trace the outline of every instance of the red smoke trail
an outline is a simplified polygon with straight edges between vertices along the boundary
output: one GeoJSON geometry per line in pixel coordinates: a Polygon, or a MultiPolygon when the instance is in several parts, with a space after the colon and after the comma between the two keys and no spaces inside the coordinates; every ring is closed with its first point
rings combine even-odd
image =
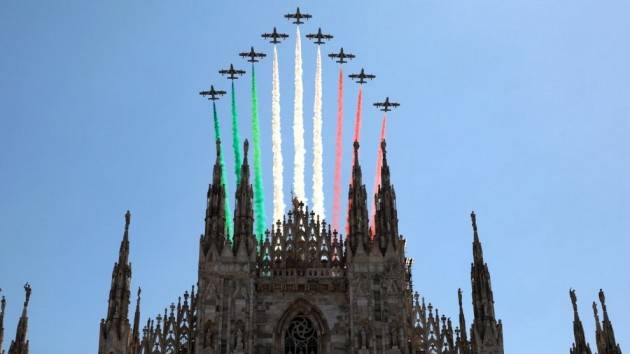
{"type": "Polygon", "coordinates": [[[361,122],[362,100],[362,87],[360,84],[359,88],[357,106],[356,114],[355,119],[355,123],[354,136],[353,141],[359,141],[360,139],[361,122]]]}
{"type": "Polygon", "coordinates": [[[333,206],[333,230],[339,230],[340,214],[341,181],[341,168],[343,152],[342,146],[343,134],[343,71],[341,65],[339,69],[338,90],[338,100],[337,123],[336,137],[335,160],[334,185],[333,206]]]}
{"type": "MultiPolygon", "coordinates": [[[[362,100],[362,85],[359,85],[359,90],[358,94],[357,107],[355,118],[354,131],[354,136],[353,141],[359,141],[360,139],[361,122],[362,100]]],[[[349,232],[349,224],[347,219],[346,226],[346,230],[347,240],[350,237],[349,232]]],[[[353,152],[352,166],[354,166],[355,160],[353,152]]],[[[351,206],[349,203],[348,209],[348,213],[347,218],[349,217],[349,213],[351,206]]],[[[352,183],[352,180],[349,182],[352,183]]]]}
{"type": "Polygon", "coordinates": [[[376,222],[375,224],[376,199],[376,195],[379,186],[381,182],[381,172],[383,156],[382,154],[381,143],[385,138],[386,126],[387,118],[386,113],[382,119],[380,134],[377,146],[377,158],[375,178],[374,184],[373,191],[374,202],[372,206],[370,219],[372,224],[371,227],[372,235],[374,235],[376,222]]]}

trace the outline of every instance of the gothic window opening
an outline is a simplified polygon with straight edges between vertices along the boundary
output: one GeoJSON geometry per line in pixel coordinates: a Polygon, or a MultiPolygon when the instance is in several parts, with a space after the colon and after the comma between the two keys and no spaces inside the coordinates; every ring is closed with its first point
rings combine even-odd
{"type": "Polygon", "coordinates": [[[311,320],[304,316],[298,315],[291,321],[285,334],[285,354],[319,354],[318,334],[311,320]]]}

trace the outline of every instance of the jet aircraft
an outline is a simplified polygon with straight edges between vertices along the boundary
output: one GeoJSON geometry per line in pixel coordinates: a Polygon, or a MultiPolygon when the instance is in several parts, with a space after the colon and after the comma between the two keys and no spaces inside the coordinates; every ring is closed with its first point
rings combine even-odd
{"type": "Polygon", "coordinates": [[[238,76],[241,75],[245,74],[245,71],[243,70],[234,69],[233,65],[231,63],[229,69],[218,70],[221,75],[228,75],[227,78],[231,80],[239,79],[238,78],[238,76]]]}
{"type": "Polygon", "coordinates": [[[375,75],[370,74],[366,74],[363,68],[362,68],[359,74],[350,74],[348,78],[355,79],[357,83],[362,84],[366,83],[365,79],[369,79],[371,80],[375,78],[375,75]]]}
{"type": "Polygon", "coordinates": [[[387,96],[384,102],[378,102],[374,103],[374,106],[378,108],[383,112],[387,112],[392,110],[392,108],[396,108],[400,106],[400,104],[395,102],[390,102],[388,97],[387,96]]]}
{"type": "Polygon", "coordinates": [[[215,89],[212,84],[210,90],[205,91],[201,91],[199,94],[203,96],[208,98],[208,100],[216,101],[217,100],[222,96],[226,94],[226,92],[221,90],[215,90],[215,89]]]}
{"type": "Polygon", "coordinates": [[[274,27],[272,32],[270,33],[263,33],[261,36],[266,39],[270,39],[271,37],[270,43],[276,44],[281,43],[281,41],[289,37],[287,34],[277,32],[276,27],[274,27]]]}
{"type": "Polygon", "coordinates": [[[349,53],[345,53],[343,47],[342,47],[338,53],[332,53],[328,55],[330,58],[335,59],[336,62],[341,64],[349,62],[345,59],[354,59],[355,55],[349,53]]]}
{"type": "Polygon", "coordinates": [[[325,44],[324,40],[329,40],[333,38],[333,36],[329,34],[323,34],[321,28],[318,28],[318,32],[314,34],[307,34],[306,37],[307,38],[311,40],[315,39],[314,43],[319,45],[324,44],[325,44]]]}
{"type": "Polygon", "coordinates": [[[255,63],[259,61],[259,60],[267,56],[263,53],[255,52],[253,46],[252,46],[249,52],[242,52],[238,55],[244,58],[249,57],[248,62],[255,63]]]}
{"type": "Polygon", "coordinates": [[[302,19],[306,19],[307,20],[313,17],[312,16],[312,15],[306,13],[302,13],[301,14],[299,6],[297,9],[295,13],[290,13],[285,15],[284,17],[289,20],[293,20],[295,21],[291,22],[297,25],[305,23],[302,19]]]}

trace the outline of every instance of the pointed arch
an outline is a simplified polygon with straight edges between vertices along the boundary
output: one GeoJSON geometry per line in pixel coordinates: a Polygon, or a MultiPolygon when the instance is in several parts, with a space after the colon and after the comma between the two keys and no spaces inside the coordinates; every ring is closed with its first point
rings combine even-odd
{"type": "Polygon", "coordinates": [[[328,354],[330,351],[330,330],[325,316],[318,307],[312,304],[304,298],[299,298],[292,302],[287,308],[276,324],[273,335],[274,339],[274,343],[275,353],[285,353],[285,336],[292,322],[296,318],[303,318],[310,321],[316,333],[318,345],[318,354],[328,354]]]}

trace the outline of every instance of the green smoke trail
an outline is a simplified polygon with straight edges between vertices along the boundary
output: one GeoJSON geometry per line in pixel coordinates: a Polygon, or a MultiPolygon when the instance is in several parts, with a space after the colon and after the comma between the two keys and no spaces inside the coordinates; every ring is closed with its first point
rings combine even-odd
{"type": "MultiPolygon", "coordinates": [[[[221,184],[223,185],[225,193],[225,200],[224,205],[226,221],[226,231],[228,239],[232,240],[231,239],[233,235],[233,221],[230,209],[228,187],[227,188],[226,177],[227,175],[225,165],[223,151],[221,150],[219,155],[221,170],[221,184]]],[[[214,125],[215,139],[221,139],[220,124],[218,118],[215,101],[213,101],[213,121],[214,125]]]]}
{"type": "Polygon", "coordinates": [[[236,185],[238,186],[240,182],[241,178],[241,171],[242,159],[240,143],[240,135],[238,127],[238,121],[235,92],[235,85],[232,79],[231,90],[231,102],[232,124],[232,144],[234,155],[234,168],[236,179],[236,185]]]}
{"type": "Polygon", "coordinates": [[[261,158],[260,137],[257,95],[255,69],[252,63],[251,93],[252,97],[252,129],[254,152],[254,194],[255,216],[255,232],[257,236],[259,244],[262,244],[266,221],[264,203],[263,179],[262,174],[261,158]]]}

